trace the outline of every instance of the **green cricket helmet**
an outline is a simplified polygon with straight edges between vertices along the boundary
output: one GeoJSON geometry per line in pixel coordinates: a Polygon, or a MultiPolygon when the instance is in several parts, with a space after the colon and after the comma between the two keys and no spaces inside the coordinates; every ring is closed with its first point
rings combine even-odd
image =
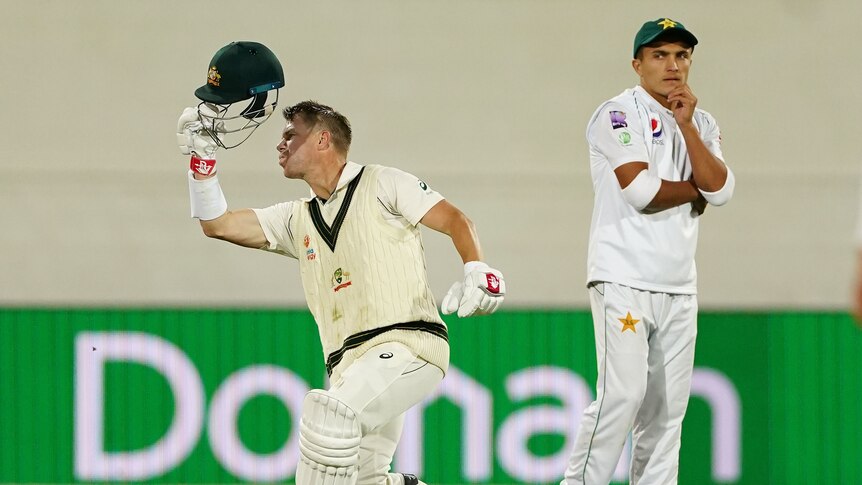
{"type": "Polygon", "coordinates": [[[224,46],[216,52],[208,66],[206,83],[195,91],[195,96],[202,101],[198,108],[200,120],[208,133],[218,145],[227,148],[236,147],[250,137],[254,130],[269,118],[274,111],[278,100],[278,89],[285,85],[283,69],[275,54],[263,44],[249,41],[236,41],[224,46]],[[233,136],[241,139],[234,144],[226,144],[230,134],[239,134],[233,136]],[[233,105],[248,100],[248,104],[242,103],[238,108],[233,105]]]}

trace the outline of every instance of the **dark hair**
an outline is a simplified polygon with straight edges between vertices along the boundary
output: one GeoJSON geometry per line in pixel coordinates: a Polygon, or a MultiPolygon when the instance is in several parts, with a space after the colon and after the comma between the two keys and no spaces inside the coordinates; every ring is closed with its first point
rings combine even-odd
{"type": "Polygon", "coordinates": [[[673,43],[680,42],[693,51],[694,50],[694,46],[690,44],[689,37],[682,33],[672,30],[667,30],[652,41],[639,47],[636,56],[637,59],[642,59],[642,47],[650,47],[652,48],[664,43],[673,43]]]}
{"type": "Polygon", "coordinates": [[[318,123],[322,124],[325,129],[331,133],[333,143],[337,150],[345,154],[348,152],[352,138],[352,132],[350,124],[347,118],[332,108],[315,101],[307,100],[288,107],[284,108],[282,114],[287,121],[293,121],[295,117],[299,116],[310,128],[314,128],[318,123]]]}

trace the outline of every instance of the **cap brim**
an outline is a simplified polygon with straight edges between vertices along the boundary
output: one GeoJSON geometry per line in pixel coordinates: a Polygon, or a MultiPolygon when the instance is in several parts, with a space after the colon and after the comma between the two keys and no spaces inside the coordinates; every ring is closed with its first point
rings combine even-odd
{"type": "Polygon", "coordinates": [[[241,97],[236,95],[232,96],[227,95],[224,93],[216,91],[208,84],[205,84],[194,91],[195,96],[203,101],[218,104],[228,104],[248,99],[250,96],[241,97]]]}

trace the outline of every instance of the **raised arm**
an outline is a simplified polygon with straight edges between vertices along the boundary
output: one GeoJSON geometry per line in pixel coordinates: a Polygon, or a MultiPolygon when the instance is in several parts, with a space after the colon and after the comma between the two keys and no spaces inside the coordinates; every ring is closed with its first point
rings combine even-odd
{"type": "MultiPolygon", "coordinates": [[[[678,87],[669,93],[668,98],[675,119],[685,141],[692,169],[692,178],[696,186],[710,204],[720,206],[728,202],[732,196],[735,185],[735,178],[723,160],[710,150],[704,141],[700,132],[693,121],[697,100],[689,86],[686,84],[678,87]]],[[[702,131],[708,127],[701,127],[702,131]]]]}
{"type": "MultiPolygon", "coordinates": [[[[254,212],[250,209],[242,209],[234,211],[227,210],[227,205],[225,204],[225,211],[214,219],[206,219],[205,216],[192,214],[192,217],[197,217],[206,236],[225,241],[249,248],[259,249],[267,245],[266,237],[254,212]]],[[[218,197],[222,190],[218,185],[218,178],[215,174],[199,179],[200,174],[194,174],[194,180],[189,181],[189,187],[193,200],[196,196],[202,200],[213,197],[218,197]],[[218,194],[210,194],[215,191],[218,194]]],[[[194,202],[192,206],[194,211],[194,202]]]]}
{"type": "Polygon", "coordinates": [[[216,172],[216,152],[219,146],[203,130],[195,108],[186,108],[178,121],[177,136],[178,144],[182,153],[191,156],[188,179],[191,207],[191,216],[198,219],[205,235],[230,242],[241,246],[260,249],[268,243],[255,213],[249,209],[229,211],[216,172]]]}

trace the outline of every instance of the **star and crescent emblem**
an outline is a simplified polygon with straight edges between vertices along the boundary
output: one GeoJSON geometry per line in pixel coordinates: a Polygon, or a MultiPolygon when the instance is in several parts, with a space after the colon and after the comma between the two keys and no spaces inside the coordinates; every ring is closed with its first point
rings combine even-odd
{"type": "Polygon", "coordinates": [[[676,27],[677,23],[665,17],[662,21],[658,22],[658,25],[662,26],[664,30],[665,29],[676,27]]]}
{"type": "Polygon", "coordinates": [[[627,330],[631,330],[632,332],[636,333],[635,325],[641,321],[637,319],[633,319],[632,315],[628,311],[625,318],[617,318],[623,325],[621,332],[623,332],[627,330]]]}

